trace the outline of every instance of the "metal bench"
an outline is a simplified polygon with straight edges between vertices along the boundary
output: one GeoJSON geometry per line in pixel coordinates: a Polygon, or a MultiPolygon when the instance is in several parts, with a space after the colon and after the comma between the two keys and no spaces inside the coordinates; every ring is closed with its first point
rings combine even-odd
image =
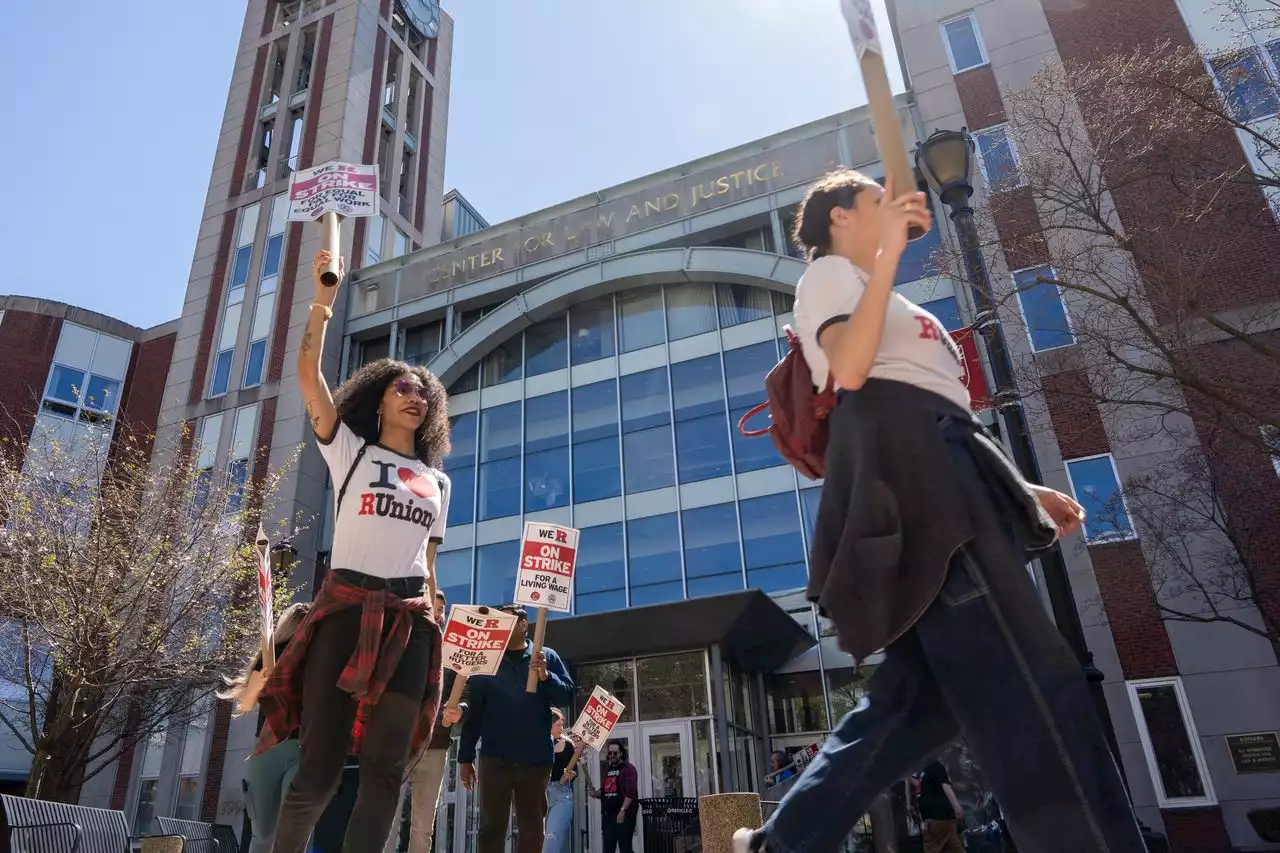
{"type": "Polygon", "coordinates": [[[141,839],[130,835],[124,812],[29,799],[10,795],[0,795],[0,812],[3,818],[4,839],[11,853],[130,853],[133,841],[141,839]]]}
{"type": "Polygon", "coordinates": [[[216,835],[214,825],[206,823],[165,817],[156,817],[155,821],[162,834],[183,837],[185,840],[184,853],[236,853],[234,849],[225,850],[216,835]]]}

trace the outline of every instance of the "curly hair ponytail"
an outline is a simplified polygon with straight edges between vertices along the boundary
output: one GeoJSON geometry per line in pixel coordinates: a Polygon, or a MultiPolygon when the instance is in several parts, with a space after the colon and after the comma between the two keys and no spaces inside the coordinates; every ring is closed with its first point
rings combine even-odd
{"type": "Polygon", "coordinates": [[[439,468],[450,449],[450,428],[447,409],[447,394],[441,382],[426,368],[391,359],[380,359],[363,366],[338,388],[334,395],[334,404],[339,417],[358,437],[373,445],[380,440],[378,412],[382,397],[390,384],[402,376],[411,375],[421,382],[426,396],[427,416],[415,435],[415,456],[428,466],[439,468]]]}
{"type": "Polygon", "coordinates": [[[831,251],[831,211],[837,207],[852,209],[859,191],[876,183],[869,177],[852,169],[840,169],[829,172],[811,186],[798,208],[791,238],[795,244],[804,248],[809,262],[824,256],[831,251]]]}

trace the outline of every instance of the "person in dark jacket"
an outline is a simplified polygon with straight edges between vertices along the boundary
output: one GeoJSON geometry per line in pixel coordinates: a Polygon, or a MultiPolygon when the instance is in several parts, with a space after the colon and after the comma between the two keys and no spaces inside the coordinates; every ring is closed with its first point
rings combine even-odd
{"type": "Polygon", "coordinates": [[[515,605],[498,608],[519,617],[496,676],[476,676],[468,679],[468,708],[460,739],[458,757],[460,780],[469,791],[478,782],[479,825],[477,835],[476,853],[503,853],[508,820],[514,802],[518,842],[517,853],[540,853],[543,846],[547,787],[555,757],[552,737],[553,707],[571,705],[575,688],[566,667],[554,650],[546,647],[535,656],[527,636],[528,622],[524,609],[515,605]],[[536,672],[539,683],[534,694],[526,691],[529,670],[536,672]],[[478,748],[480,766],[475,766],[478,748]]]}
{"type": "Polygon", "coordinates": [[[762,829],[734,833],[737,852],[822,853],[837,849],[875,798],[962,734],[1006,813],[1019,844],[1046,853],[1144,853],[1138,826],[1087,688],[1082,667],[1047,614],[1026,568],[1027,557],[1082,524],[1084,511],[1069,495],[1025,481],[972,416],[961,351],[938,319],[893,290],[909,228],[929,229],[931,218],[923,192],[894,196],[891,178],[883,188],[865,175],[842,168],[812,185],[799,208],[793,238],[807,248],[810,264],[796,287],[796,331],[816,388],[833,378],[840,398],[830,417],[825,477],[812,545],[809,595],[831,619],[846,650],[861,660],[882,647],[886,655],[869,684],[867,699],[841,721],[762,829]]]}
{"type": "Polygon", "coordinates": [[[635,766],[629,762],[626,747],[619,739],[607,742],[605,754],[606,763],[601,772],[601,787],[598,791],[594,786],[589,789],[589,796],[600,799],[603,853],[632,853],[634,836],[639,812],[638,793],[638,775],[635,766]]]}

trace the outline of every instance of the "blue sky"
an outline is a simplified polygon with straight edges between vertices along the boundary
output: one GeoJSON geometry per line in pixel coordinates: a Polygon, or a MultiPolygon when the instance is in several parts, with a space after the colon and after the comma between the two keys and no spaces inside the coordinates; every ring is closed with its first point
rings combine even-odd
{"type": "MultiPolygon", "coordinates": [[[[446,177],[493,223],[838,112],[865,100],[837,0],[444,0],[456,22],[446,177]]],[[[144,327],[170,319],[180,312],[244,9],[241,2],[175,3],[170,0],[64,0],[55,15],[47,3],[11,3],[0,31],[0,112],[9,123],[0,140],[0,159],[9,169],[10,201],[0,213],[0,232],[9,257],[0,274],[0,293],[36,295],[91,308],[144,327]]]]}

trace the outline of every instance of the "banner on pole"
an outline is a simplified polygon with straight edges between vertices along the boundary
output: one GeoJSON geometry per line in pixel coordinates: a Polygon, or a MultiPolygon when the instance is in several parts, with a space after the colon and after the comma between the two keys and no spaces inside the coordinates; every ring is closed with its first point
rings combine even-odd
{"type": "Polygon", "coordinates": [[[453,670],[463,676],[496,675],[517,619],[515,615],[482,606],[455,605],[451,608],[444,633],[442,654],[444,667],[453,670]]]}
{"type": "Polygon", "coordinates": [[[524,531],[514,599],[517,604],[540,607],[559,612],[569,612],[571,608],[574,571],[578,546],[579,530],[573,528],[537,522],[527,522],[524,531]]]}
{"type": "Polygon", "coordinates": [[[327,213],[336,213],[344,217],[369,217],[379,214],[378,166],[332,162],[313,168],[294,172],[290,180],[288,217],[289,221],[312,221],[327,213]]]}
{"type": "Polygon", "coordinates": [[[971,409],[976,412],[992,408],[990,395],[979,354],[976,337],[980,334],[975,327],[966,327],[949,333],[958,348],[961,358],[963,373],[962,380],[969,392],[971,409]]]}
{"type": "Polygon", "coordinates": [[[855,49],[856,56],[859,61],[869,51],[883,56],[873,11],[869,0],[841,0],[842,11],[847,22],[855,49]]]}
{"type": "Polygon", "coordinates": [[[260,612],[260,631],[264,648],[271,647],[274,629],[273,598],[273,584],[269,545],[269,540],[260,524],[255,544],[258,557],[257,572],[260,612]]]}
{"type": "Polygon", "coordinates": [[[596,686],[593,691],[571,731],[578,736],[588,745],[597,751],[602,751],[612,730],[620,718],[624,705],[615,697],[600,686],[596,686]]]}

